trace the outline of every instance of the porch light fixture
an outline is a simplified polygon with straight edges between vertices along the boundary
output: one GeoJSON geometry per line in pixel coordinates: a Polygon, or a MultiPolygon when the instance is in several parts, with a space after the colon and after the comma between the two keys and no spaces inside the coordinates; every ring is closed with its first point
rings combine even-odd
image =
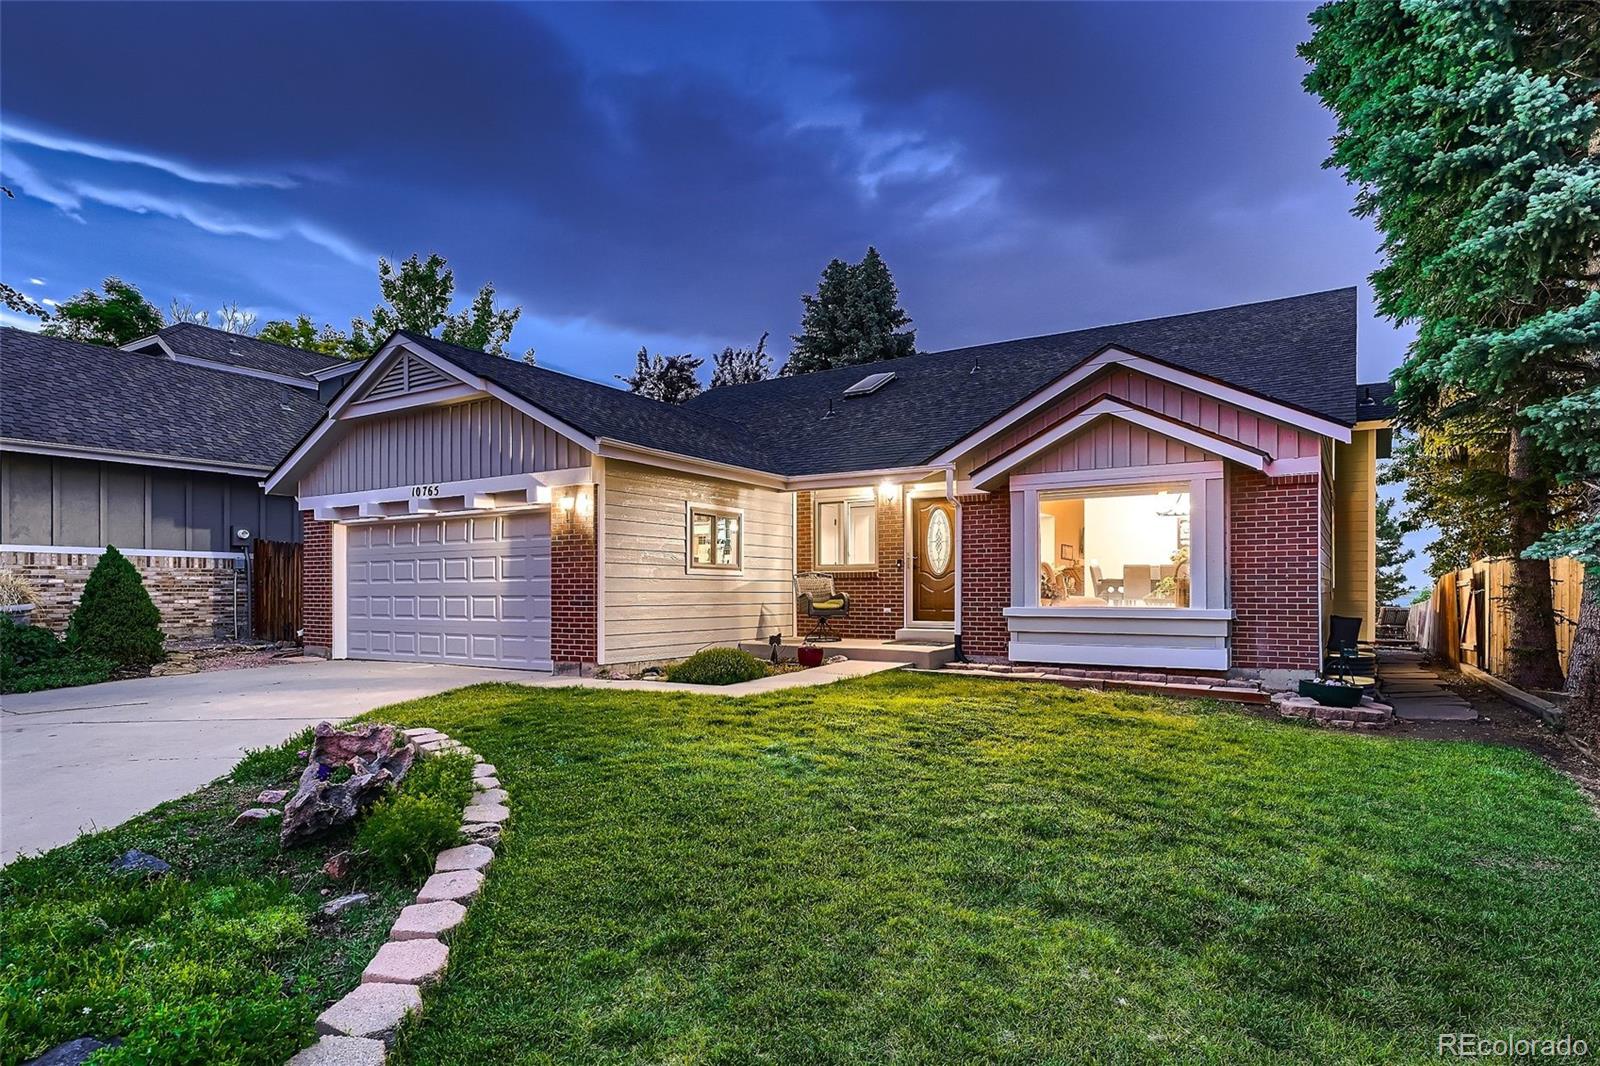
{"type": "Polygon", "coordinates": [[[893,482],[885,480],[880,483],[878,490],[878,494],[881,499],[888,500],[894,499],[897,487],[893,482]]]}
{"type": "Polygon", "coordinates": [[[576,500],[574,496],[570,495],[564,495],[561,499],[560,504],[561,508],[566,511],[572,511],[576,505],[576,500]]]}

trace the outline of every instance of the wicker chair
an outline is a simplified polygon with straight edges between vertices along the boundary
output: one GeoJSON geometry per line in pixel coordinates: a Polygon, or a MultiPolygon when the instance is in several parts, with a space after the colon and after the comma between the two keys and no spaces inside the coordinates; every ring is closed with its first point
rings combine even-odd
{"type": "Polygon", "coordinates": [[[796,574],[795,583],[798,605],[805,616],[814,620],[816,624],[809,635],[804,640],[808,643],[835,642],[842,639],[833,632],[829,623],[833,618],[847,616],[849,607],[849,596],[837,591],[831,575],[813,571],[796,574]]]}

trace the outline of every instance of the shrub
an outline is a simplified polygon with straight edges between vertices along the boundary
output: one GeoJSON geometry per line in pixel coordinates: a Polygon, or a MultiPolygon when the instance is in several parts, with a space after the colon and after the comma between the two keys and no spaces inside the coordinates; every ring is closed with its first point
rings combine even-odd
{"type": "Polygon", "coordinates": [[[60,643],[51,631],[44,627],[18,624],[8,616],[0,615],[0,660],[7,671],[28,667],[58,657],[62,651],[60,643]]]}
{"type": "Polygon", "coordinates": [[[63,646],[47,628],[18,625],[8,617],[0,616],[0,692],[20,693],[97,683],[109,679],[117,664],[98,656],[66,652],[63,646]]]}
{"type": "Polygon", "coordinates": [[[727,685],[763,677],[767,672],[765,664],[754,656],[741,650],[730,648],[707,648],[670,667],[666,670],[667,680],[694,684],[727,685]]]}
{"type": "Polygon", "coordinates": [[[71,617],[66,637],[68,650],[105,657],[119,666],[147,666],[162,660],[164,637],[160,630],[160,615],[132,564],[114,547],[108,546],[88,579],[81,599],[71,617]]]}
{"type": "Polygon", "coordinates": [[[361,822],[357,831],[355,843],[367,862],[390,873],[405,876],[416,876],[430,872],[437,852],[459,843],[461,807],[441,798],[405,792],[401,792],[376,804],[361,822]]]}
{"type": "Polygon", "coordinates": [[[410,877],[431,872],[436,853],[460,842],[460,814],[472,796],[472,758],[452,753],[427,755],[413,765],[396,794],[377,803],[360,822],[354,845],[370,864],[391,874],[410,877]]]}

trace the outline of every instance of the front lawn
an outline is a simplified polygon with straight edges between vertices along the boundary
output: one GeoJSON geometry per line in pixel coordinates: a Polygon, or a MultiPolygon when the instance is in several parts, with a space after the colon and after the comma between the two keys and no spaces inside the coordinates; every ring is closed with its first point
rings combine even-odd
{"type": "Polygon", "coordinates": [[[390,709],[383,716],[445,729],[495,763],[513,798],[514,826],[453,950],[449,974],[396,1055],[401,1063],[685,1061],[858,1062],[909,1061],[1433,1061],[1440,1031],[1600,1038],[1600,824],[1572,785],[1520,750],[1324,733],[1206,706],[1003,682],[886,675],[740,701],[689,694],[482,686],[390,709]]]}

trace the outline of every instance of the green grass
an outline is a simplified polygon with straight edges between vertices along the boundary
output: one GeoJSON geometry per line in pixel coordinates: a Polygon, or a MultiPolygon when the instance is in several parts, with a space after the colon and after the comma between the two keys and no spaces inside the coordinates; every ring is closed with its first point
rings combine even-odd
{"type": "Polygon", "coordinates": [[[1439,1031],[1600,1036],[1600,825],[1572,785],[1520,750],[1331,734],[1199,705],[1007,683],[892,675],[739,701],[687,694],[482,686],[385,711],[385,716],[445,729],[495,763],[512,796],[514,820],[485,891],[455,939],[449,973],[396,1055],[399,1063],[628,1062],[1432,1061],[1439,1031]]]}
{"type": "MultiPolygon", "coordinates": [[[[309,731],[278,748],[252,753],[226,778],[118,827],[0,870],[0,1063],[12,1066],[78,1035],[126,1038],[121,1048],[95,1057],[96,1066],[112,1063],[280,1063],[314,1039],[314,1018],[325,1005],[353,988],[399,911],[414,895],[420,878],[392,876],[369,862],[339,883],[324,877],[320,867],[330,854],[352,845],[349,831],[284,853],[278,846],[279,818],[234,831],[229,823],[264,787],[292,787],[302,764],[294,752],[309,745],[309,731]],[[173,873],[147,881],[108,872],[112,861],[132,847],[171,862],[173,873]],[[347,910],[330,924],[313,920],[314,911],[331,896],[355,891],[373,893],[370,903],[347,910]]],[[[452,773],[450,788],[459,793],[459,773],[452,773]]]]}

